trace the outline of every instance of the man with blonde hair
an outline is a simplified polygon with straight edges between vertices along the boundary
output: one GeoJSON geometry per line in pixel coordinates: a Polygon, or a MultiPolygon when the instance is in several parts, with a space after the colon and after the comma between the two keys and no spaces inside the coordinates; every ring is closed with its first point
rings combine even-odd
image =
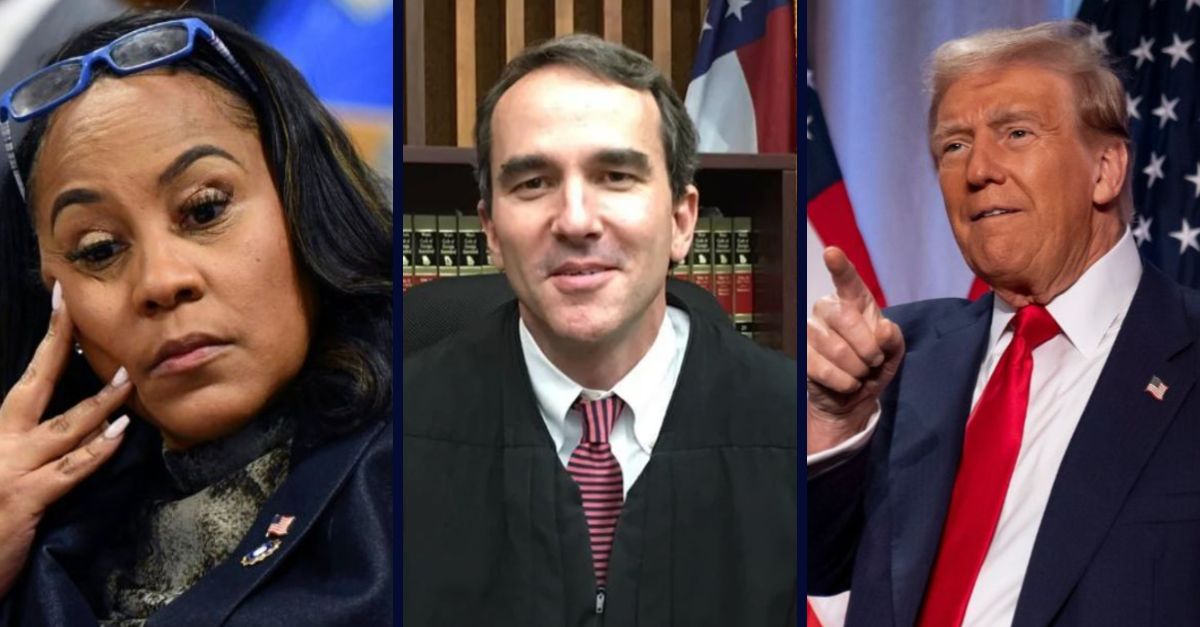
{"type": "Polygon", "coordinates": [[[1084,24],[1059,21],[1017,30],[992,30],[943,44],[931,61],[930,146],[952,231],[967,263],[993,290],[976,302],[951,299],[914,303],[880,311],[841,250],[827,248],[824,258],[837,292],[816,303],[807,333],[808,533],[810,595],[851,591],[847,625],[1087,625],[1200,624],[1200,407],[1193,385],[1200,362],[1200,295],[1142,264],[1130,232],[1129,139],[1124,91],[1105,53],[1091,45],[1084,24]]]}

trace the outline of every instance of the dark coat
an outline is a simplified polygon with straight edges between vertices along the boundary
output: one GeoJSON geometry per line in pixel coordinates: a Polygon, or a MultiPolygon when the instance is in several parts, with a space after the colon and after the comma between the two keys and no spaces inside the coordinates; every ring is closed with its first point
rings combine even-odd
{"type": "MultiPolygon", "coordinates": [[[[796,624],[796,362],[759,347],[736,333],[728,323],[691,315],[691,331],[679,379],[649,463],[630,490],[616,530],[603,614],[596,613],[597,595],[579,489],[563,467],[539,413],[519,344],[517,307],[514,301],[474,326],[404,361],[404,623],[416,627],[475,625],[541,627],[608,624],[621,627],[780,626],[796,624]]],[[[688,310],[687,304],[672,296],[670,304],[688,310]]]]}
{"type": "MultiPolygon", "coordinates": [[[[148,626],[167,626],[374,625],[391,624],[393,587],[392,426],[390,418],[368,424],[349,435],[322,445],[295,462],[285,482],[264,504],[254,524],[234,553],[148,621],[148,626]],[[241,564],[242,557],[263,543],[267,527],[276,513],[296,517],[279,550],[260,563],[248,567],[241,564]]],[[[146,424],[132,424],[118,455],[50,511],[40,527],[26,569],[0,609],[0,625],[71,627],[95,625],[102,583],[92,574],[112,540],[140,499],[160,488],[151,477],[162,476],[157,436],[146,424]],[[157,462],[158,472],[147,472],[157,462]]]]}
{"type": "MultiPolygon", "coordinates": [[[[1200,294],[1177,285],[1147,265],[1125,320],[1065,454],[1038,531],[1014,617],[1016,626],[1200,625],[1200,394],[1193,388],[1200,366],[1200,294]],[[1169,384],[1167,395],[1160,402],[1145,391],[1154,376],[1169,384]]],[[[902,327],[908,348],[901,369],[881,400],[883,415],[869,447],[845,464],[808,482],[809,594],[831,594],[851,588],[847,626],[913,626],[925,592],[948,507],[974,387],[987,342],[993,301],[990,295],[974,303],[958,300],[931,301],[893,308],[886,314],[902,327]]]]}

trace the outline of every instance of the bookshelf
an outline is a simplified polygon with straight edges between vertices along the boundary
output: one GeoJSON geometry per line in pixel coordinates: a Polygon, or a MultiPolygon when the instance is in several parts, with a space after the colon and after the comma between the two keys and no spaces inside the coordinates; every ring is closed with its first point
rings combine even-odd
{"type": "MultiPolygon", "coordinates": [[[[798,316],[797,273],[798,224],[797,219],[797,160],[793,154],[703,154],[696,177],[701,205],[719,207],[725,216],[750,217],[753,221],[758,258],[754,273],[755,339],[766,346],[780,350],[793,358],[797,357],[798,316]]],[[[403,147],[403,212],[411,214],[474,215],[478,194],[473,175],[474,149],[442,146],[407,146],[403,147]]]]}

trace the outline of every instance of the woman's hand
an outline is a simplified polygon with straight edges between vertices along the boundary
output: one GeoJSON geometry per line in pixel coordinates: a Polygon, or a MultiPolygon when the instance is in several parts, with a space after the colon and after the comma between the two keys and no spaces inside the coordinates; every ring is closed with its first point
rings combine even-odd
{"type": "Polygon", "coordinates": [[[104,419],[123,404],[132,388],[123,367],[118,371],[111,382],[96,395],[84,400],[63,414],[46,421],[41,420],[56,383],[69,357],[73,326],[62,298],[61,287],[55,283],[49,328],[21,379],[11,389],[0,407],[0,599],[4,598],[23,567],[33,541],[37,525],[47,508],[111,457],[120,443],[128,418],[123,416],[109,425],[104,419]]]}

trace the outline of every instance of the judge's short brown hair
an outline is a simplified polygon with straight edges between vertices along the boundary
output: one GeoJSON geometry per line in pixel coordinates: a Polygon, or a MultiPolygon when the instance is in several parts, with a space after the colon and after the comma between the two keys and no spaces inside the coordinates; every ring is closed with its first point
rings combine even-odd
{"type": "Polygon", "coordinates": [[[492,144],[492,115],[499,100],[507,90],[523,77],[539,69],[552,66],[565,66],[581,70],[600,79],[616,83],[635,90],[649,92],[657,104],[660,115],[660,132],[672,196],[675,201],[682,197],[693,180],[698,161],[697,150],[697,133],[682,101],[656,66],[645,56],[622,45],[609,42],[590,34],[573,34],[550,40],[524,50],[508,63],[497,82],[488,92],[477,109],[475,140],[477,156],[476,176],[481,198],[489,209],[491,204],[490,152],[492,144]]]}

